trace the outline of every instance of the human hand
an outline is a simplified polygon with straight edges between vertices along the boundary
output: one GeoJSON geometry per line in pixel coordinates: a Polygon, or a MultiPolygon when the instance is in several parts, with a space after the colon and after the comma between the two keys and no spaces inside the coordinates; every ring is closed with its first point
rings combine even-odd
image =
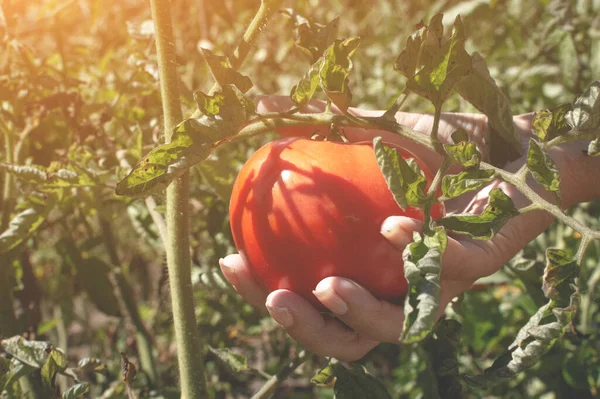
{"type": "MultiPolygon", "coordinates": [[[[329,277],[321,281],[315,288],[315,295],[336,317],[321,313],[303,298],[288,290],[277,290],[271,293],[264,291],[253,279],[250,270],[241,255],[229,255],[220,262],[224,275],[246,301],[258,307],[266,306],[270,314],[294,338],[307,349],[315,353],[348,361],[359,359],[380,342],[398,342],[404,321],[403,307],[377,299],[355,282],[341,277],[329,277]]],[[[449,237],[448,245],[443,257],[440,313],[455,296],[469,289],[478,278],[492,274],[497,270],[552,222],[552,218],[544,212],[532,211],[510,220],[493,239],[488,241],[472,240],[461,236],[449,237]]],[[[448,213],[480,213],[487,203],[489,193],[492,188],[499,187],[510,196],[518,207],[526,206],[527,200],[510,185],[500,182],[495,182],[482,190],[445,203],[448,213]]],[[[445,114],[442,118],[438,133],[441,142],[449,142],[450,134],[460,127],[468,131],[472,140],[482,149],[486,146],[482,136],[487,122],[484,116],[477,114],[445,114]]],[[[399,144],[417,155],[435,171],[440,165],[441,156],[393,133],[355,128],[344,128],[344,135],[351,141],[366,141],[380,135],[387,141],[399,144]]],[[[392,216],[382,223],[382,234],[400,250],[412,241],[412,231],[422,231],[422,224],[418,221],[404,217],[392,216]]],[[[433,117],[429,115],[399,113],[396,117],[398,122],[428,135],[433,123],[433,117]]],[[[267,97],[259,102],[259,112],[283,111],[291,107],[289,100],[278,97],[267,97]]],[[[514,118],[516,127],[523,136],[527,136],[531,129],[531,115],[523,115],[514,118]]],[[[309,136],[316,131],[314,126],[288,129],[284,135],[309,136]]],[[[357,116],[380,116],[380,112],[352,110],[357,116]]],[[[506,166],[510,170],[517,170],[524,162],[524,157],[506,166]]],[[[310,106],[308,112],[322,110],[321,103],[310,106]]],[[[574,199],[565,203],[575,203],[574,199]]]]}

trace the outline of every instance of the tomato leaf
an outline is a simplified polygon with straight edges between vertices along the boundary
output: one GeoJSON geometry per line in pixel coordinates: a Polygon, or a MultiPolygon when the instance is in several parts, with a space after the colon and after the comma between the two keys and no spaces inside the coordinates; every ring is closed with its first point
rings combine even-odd
{"type": "Polygon", "coordinates": [[[0,393],[3,393],[5,391],[9,391],[12,384],[19,380],[20,378],[28,375],[40,368],[31,366],[24,363],[20,361],[16,358],[10,359],[10,368],[4,377],[0,377],[0,393]]]}
{"type": "Polygon", "coordinates": [[[464,130],[460,129],[457,132],[453,133],[453,137],[455,144],[447,144],[443,145],[445,151],[451,158],[462,165],[465,169],[474,168],[478,168],[481,160],[481,155],[475,144],[472,142],[468,141],[468,136],[464,130]]]}
{"type": "MultiPolygon", "coordinates": [[[[415,75],[409,78],[406,88],[426,98],[432,102],[436,108],[439,108],[448,96],[455,85],[469,74],[471,70],[471,60],[464,47],[465,39],[464,27],[460,16],[456,16],[454,24],[452,37],[444,43],[436,50],[434,54],[415,75]]],[[[412,63],[401,67],[403,68],[408,67],[412,67],[412,63]]],[[[413,43],[412,48],[417,47],[413,43]]]]}
{"type": "Polygon", "coordinates": [[[489,195],[489,201],[483,212],[478,215],[469,214],[453,215],[444,217],[438,220],[438,224],[456,233],[468,235],[476,239],[480,239],[487,240],[492,238],[510,218],[519,214],[512,201],[502,190],[497,188],[492,190],[489,195]]]}
{"type": "Polygon", "coordinates": [[[0,236],[0,255],[4,254],[16,247],[35,233],[45,220],[52,209],[53,209],[57,199],[55,195],[48,195],[43,201],[32,196],[18,207],[26,208],[12,218],[8,227],[0,236]]]}
{"type": "Polygon", "coordinates": [[[254,104],[233,85],[225,85],[219,95],[223,102],[219,104],[220,100],[210,102],[210,97],[205,97],[208,102],[204,111],[209,113],[197,119],[189,119],[184,121],[176,127],[170,143],[163,144],[154,149],[141,160],[124,179],[117,184],[116,195],[139,196],[144,196],[163,189],[191,167],[204,160],[209,156],[215,143],[236,134],[241,126],[255,111],[254,104]],[[218,114],[210,113],[218,110],[218,114]]]}
{"type": "Polygon", "coordinates": [[[381,137],[378,136],[373,140],[376,159],[391,192],[399,206],[404,210],[409,206],[422,207],[426,200],[425,190],[426,180],[424,176],[418,168],[417,163],[408,163],[395,149],[385,146],[382,141],[381,137]]]}
{"type": "Polygon", "coordinates": [[[563,337],[574,318],[580,302],[580,293],[575,283],[579,275],[575,260],[564,251],[559,249],[550,248],[546,251],[547,259],[546,270],[544,274],[544,291],[550,298],[549,302],[541,307],[518,332],[517,336],[504,355],[500,356],[482,375],[465,377],[465,381],[470,385],[486,389],[508,379],[512,378],[520,372],[535,365],[545,353],[551,349],[558,339],[563,337]]]}
{"type": "Polygon", "coordinates": [[[558,170],[556,164],[548,154],[544,152],[535,140],[530,139],[529,149],[526,162],[528,168],[537,182],[547,190],[555,193],[560,203],[560,182],[558,170]]]}
{"type": "Polygon", "coordinates": [[[330,384],[334,380],[335,376],[335,372],[334,365],[330,362],[327,366],[322,369],[311,379],[311,383],[318,385],[323,386],[330,384]]]}
{"type": "Polygon", "coordinates": [[[62,395],[62,399],[79,399],[85,397],[84,395],[88,393],[90,389],[89,384],[85,383],[79,383],[68,388],[62,395]]]}
{"type": "Polygon", "coordinates": [[[494,179],[494,171],[490,169],[491,170],[471,169],[473,170],[467,170],[455,175],[445,175],[442,181],[442,192],[448,199],[457,197],[467,192],[479,189],[489,183],[494,179]]]}
{"type": "Polygon", "coordinates": [[[320,74],[319,72],[324,63],[324,59],[320,58],[315,63],[311,65],[309,69],[300,80],[298,84],[292,87],[290,95],[291,99],[298,105],[305,105],[311,100],[315,93],[320,86],[320,74]]]}
{"type": "Polygon", "coordinates": [[[600,81],[594,81],[584,93],[575,100],[572,106],[572,109],[565,114],[565,119],[569,126],[580,131],[592,130],[600,128],[600,81]]]}
{"type": "Polygon", "coordinates": [[[391,399],[391,395],[387,391],[382,382],[372,375],[368,373],[362,365],[354,364],[349,368],[344,367],[341,363],[335,363],[333,367],[336,379],[334,387],[334,394],[336,399],[391,399]]]}
{"type": "Polygon", "coordinates": [[[241,74],[234,69],[228,57],[217,55],[205,48],[201,48],[201,52],[209,68],[214,79],[222,88],[227,85],[234,85],[243,93],[245,93],[253,86],[252,81],[248,77],[241,74]]]}
{"type": "Polygon", "coordinates": [[[233,373],[238,373],[250,370],[247,363],[247,358],[244,356],[233,352],[227,348],[214,348],[209,345],[209,351],[224,365],[233,373]]]}
{"type": "Polygon", "coordinates": [[[52,347],[46,350],[50,353],[48,353],[48,357],[41,370],[41,374],[42,380],[45,386],[49,392],[54,392],[55,378],[56,374],[64,372],[67,367],[68,363],[66,356],[62,351],[52,347]]]}
{"type": "Polygon", "coordinates": [[[459,373],[458,353],[461,335],[462,326],[457,320],[448,319],[438,322],[433,333],[424,341],[424,347],[429,356],[431,367],[436,377],[437,383],[437,392],[444,392],[444,398],[463,398],[463,388],[461,379],[459,373]]]}
{"type": "Polygon", "coordinates": [[[522,154],[521,138],[515,129],[513,121],[513,114],[508,100],[491,76],[484,58],[475,52],[471,57],[472,71],[466,78],[456,84],[455,89],[457,93],[488,117],[489,134],[492,141],[490,156],[494,165],[503,165],[508,161],[516,159],[522,154]],[[497,145],[507,149],[503,153],[500,148],[496,148],[495,143],[502,143],[497,145]]]}
{"type": "Polygon", "coordinates": [[[13,336],[13,337],[1,340],[0,345],[6,353],[15,358],[22,363],[34,368],[41,368],[47,360],[48,354],[46,351],[49,343],[40,341],[30,341],[20,336],[13,336]]]}
{"type": "Polygon", "coordinates": [[[327,96],[342,112],[346,111],[350,104],[352,96],[349,85],[349,74],[352,68],[352,64],[351,57],[356,50],[360,42],[360,38],[355,37],[343,40],[336,40],[325,52],[323,58],[323,63],[319,71],[321,86],[327,96]]]}
{"type": "Polygon", "coordinates": [[[532,123],[533,132],[542,142],[546,142],[567,132],[571,129],[570,128],[565,119],[565,114],[571,110],[571,104],[562,104],[551,109],[545,109],[535,114],[532,123]]]}
{"type": "Polygon", "coordinates": [[[404,272],[409,285],[408,295],[404,305],[405,319],[401,342],[408,343],[420,342],[430,333],[436,322],[440,296],[441,258],[447,244],[447,237],[444,228],[438,227],[424,234],[413,233],[414,242],[408,245],[403,252],[404,272]]]}
{"type": "Polygon", "coordinates": [[[339,27],[339,16],[330,21],[325,25],[312,22],[304,18],[297,18],[297,38],[295,44],[298,49],[306,56],[309,62],[313,63],[319,59],[327,48],[329,46],[333,43],[337,35],[339,27]]]}

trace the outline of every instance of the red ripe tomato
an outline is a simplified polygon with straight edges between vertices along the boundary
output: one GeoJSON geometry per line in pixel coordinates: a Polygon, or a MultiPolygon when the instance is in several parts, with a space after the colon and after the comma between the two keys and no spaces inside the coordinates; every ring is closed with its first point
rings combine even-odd
{"type": "MultiPolygon", "coordinates": [[[[339,276],[353,279],[379,298],[394,301],[406,296],[407,288],[403,270],[402,252],[387,241],[380,233],[381,224],[388,216],[401,215],[423,220],[422,209],[409,207],[404,211],[398,206],[389,190],[377,164],[371,143],[347,144],[298,138],[283,138],[269,143],[254,153],[242,168],[233,187],[230,205],[230,223],[236,246],[249,265],[255,279],[267,290],[288,289],[302,296],[318,307],[323,308],[312,292],[320,280],[329,276],[339,276]]],[[[437,204],[432,210],[432,217],[437,218],[443,216],[443,204],[437,204]]],[[[430,183],[432,176],[428,168],[417,160],[430,183]]],[[[415,157],[410,152],[397,148],[404,158],[415,157]]]]}

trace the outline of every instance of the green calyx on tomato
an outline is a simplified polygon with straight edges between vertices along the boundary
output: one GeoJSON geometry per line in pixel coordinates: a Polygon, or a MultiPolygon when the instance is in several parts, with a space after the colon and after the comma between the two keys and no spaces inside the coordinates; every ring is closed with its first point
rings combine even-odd
{"type": "MultiPolygon", "coordinates": [[[[395,201],[378,166],[371,143],[350,144],[295,138],[285,138],[268,143],[251,156],[241,170],[234,184],[230,204],[230,223],[236,246],[249,265],[255,279],[267,290],[288,289],[304,297],[319,308],[324,308],[312,293],[319,281],[330,276],[346,277],[362,285],[378,298],[395,301],[404,297],[408,289],[403,270],[402,251],[385,239],[380,232],[382,222],[389,216],[399,215],[424,220],[423,209],[408,207],[403,211],[395,201]]],[[[433,178],[428,168],[412,154],[391,144],[386,144],[397,149],[404,159],[414,158],[430,183],[433,178]]],[[[444,215],[443,205],[437,202],[430,211],[434,220],[444,215]]]]}

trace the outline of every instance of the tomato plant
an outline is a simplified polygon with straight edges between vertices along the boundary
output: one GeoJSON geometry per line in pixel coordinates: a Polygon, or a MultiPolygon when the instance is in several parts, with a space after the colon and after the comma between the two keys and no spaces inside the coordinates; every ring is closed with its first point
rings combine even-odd
{"type": "MultiPolygon", "coordinates": [[[[401,209],[394,199],[379,168],[370,143],[347,144],[335,142],[293,138],[284,138],[267,144],[253,154],[243,167],[234,184],[230,205],[231,228],[236,246],[247,259],[256,278],[267,290],[290,289],[322,308],[312,293],[318,282],[327,276],[340,276],[350,278],[363,285],[379,298],[390,300],[400,299],[406,294],[407,286],[403,270],[402,251],[391,244],[380,234],[381,223],[389,216],[400,215],[423,220],[423,210],[416,207],[401,209]]],[[[427,179],[431,183],[432,173],[423,162],[415,159],[427,179]]],[[[437,203],[431,211],[434,219],[443,215],[443,204],[437,203]]],[[[401,148],[395,147],[405,159],[416,158],[413,154],[401,148]]]]}

